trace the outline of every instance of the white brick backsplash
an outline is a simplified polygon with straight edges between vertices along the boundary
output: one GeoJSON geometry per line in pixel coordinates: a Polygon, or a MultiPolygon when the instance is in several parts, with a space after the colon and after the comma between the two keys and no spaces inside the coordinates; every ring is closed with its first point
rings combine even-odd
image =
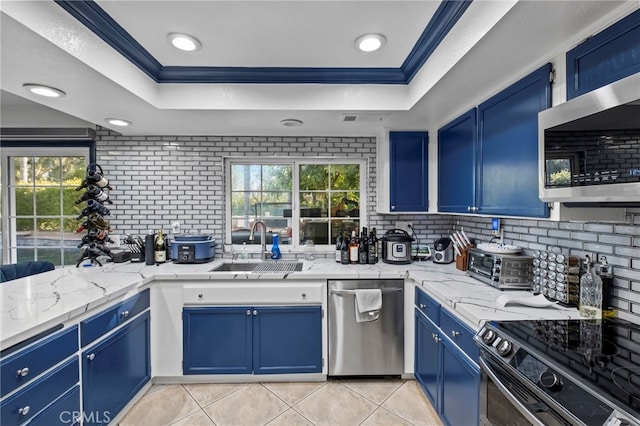
{"type": "MultiPolygon", "coordinates": [[[[100,128],[97,133],[97,158],[114,188],[110,195],[115,204],[108,206],[112,212],[110,221],[115,233],[145,236],[147,229],[169,228],[172,221],[180,220],[182,229],[212,233],[220,244],[223,240],[225,214],[224,173],[223,156],[279,156],[359,157],[368,159],[368,226],[377,228],[379,237],[387,230],[394,228],[397,220],[411,221],[421,243],[433,244],[435,240],[463,227],[468,236],[481,242],[491,240],[491,218],[440,214],[420,215],[376,214],[376,139],[372,137],[338,137],[212,136],[124,136],[100,128]]],[[[554,246],[569,254],[581,256],[591,251],[606,255],[615,275],[613,295],[620,317],[640,324],[640,221],[640,208],[628,209],[628,218],[625,224],[564,222],[530,219],[502,218],[505,242],[522,246],[529,255],[535,250],[547,250],[554,246]]]]}

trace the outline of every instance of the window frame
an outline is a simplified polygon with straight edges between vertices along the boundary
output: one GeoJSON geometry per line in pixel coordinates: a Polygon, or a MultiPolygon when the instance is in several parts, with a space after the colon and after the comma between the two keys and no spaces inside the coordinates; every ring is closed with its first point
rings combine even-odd
{"type": "MultiPolygon", "coordinates": [[[[224,252],[236,251],[244,246],[237,244],[232,244],[231,233],[231,219],[232,215],[231,208],[231,166],[241,164],[262,165],[283,164],[292,165],[292,235],[300,236],[300,210],[299,195],[300,191],[299,178],[299,166],[309,164],[315,165],[322,164],[347,164],[358,165],[360,169],[359,191],[360,195],[360,212],[359,219],[360,227],[367,227],[367,209],[368,189],[367,185],[368,179],[368,159],[361,157],[354,158],[346,157],[260,157],[228,156],[224,158],[225,176],[225,219],[224,252]]],[[[292,239],[292,244],[280,244],[281,253],[303,253],[304,245],[300,243],[297,237],[292,239]]],[[[331,243],[322,245],[316,243],[315,250],[319,252],[330,252],[336,249],[331,243]]],[[[250,244],[246,246],[248,253],[259,253],[261,248],[258,244],[250,244]]]]}
{"type": "MultiPolygon", "coordinates": [[[[0,153],[0,159],[2,166],[2,172],[0,178],[0,183],[2,190],[2,264],[17,262],[17,245],[15,201],[15,194],[12,190],[15,186],[14,176],[15,171],[12,159],[16,157],[85,157],[85,167],[95,159],[95,143],[63,143],[59,145],[45,144],[40,142],[22,144],[2,143],[2,149],[0,153]]],[[[60,256],[64,266],[69,266],[64,261],[64,256],[60,256]]],[[[66,248],[62,245],[57,247],[62,251],[66,248]]],[[[65,217],[61,215],[61,220],[65,217]]]]}

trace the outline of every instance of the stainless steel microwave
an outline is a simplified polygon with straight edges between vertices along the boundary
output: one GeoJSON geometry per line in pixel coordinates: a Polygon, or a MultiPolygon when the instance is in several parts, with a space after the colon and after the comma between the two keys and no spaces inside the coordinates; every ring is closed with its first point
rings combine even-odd
{"type": "Polygon", "coordinates": [[[539,113],[539,194],[542,201],[556,201],[579,204],[609,203],[628,204],[640,202],[640,72],[539,113]]]}

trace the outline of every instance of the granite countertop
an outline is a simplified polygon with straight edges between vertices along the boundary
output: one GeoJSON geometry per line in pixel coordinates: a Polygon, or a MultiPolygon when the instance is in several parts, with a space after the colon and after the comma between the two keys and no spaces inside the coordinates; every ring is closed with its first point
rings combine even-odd
{"type": "Polygon", "coordinates": [[[219,264],[230,259],[226,258],[203,264],[180,264],[168,263],[158,266],[148,266],[142,263],[107,264],[102,267],[67,267],[21,279],[0,284],[0,348],[4,349],[121,296],[135,294],[145,287],[152,286],[154,281],[175,281],[181,283],[187,280],[228,281],[259,280],[298,280],[411,278],[446,308],[453,311],[476,330],[486,320],[527,319],[557,319],[578,317],[578,311],[574,308],[553,307],[541,309],[516,306],[500,307],[495,301],[501,292],[466,275],[452,265],[437,265],[430,261],[413,263],[408,265],[393,265],[382,263],[371,265],[341,265],[330,259],[319,259],[309,262],[305,261],[301,272],[284,273],[210,272],[219,264]]]}

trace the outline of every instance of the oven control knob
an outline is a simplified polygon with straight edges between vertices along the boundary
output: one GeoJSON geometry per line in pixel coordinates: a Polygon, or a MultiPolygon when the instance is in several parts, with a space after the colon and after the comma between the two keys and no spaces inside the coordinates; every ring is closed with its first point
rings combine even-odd
{"type": "Polygon", "coordinates": [[[562,387],[562,382],[558,376],[554,373],[550,371],[546,371],[541,373],[539,377],[539,381],[541,386],[554,392],[559,391],[562,387]]]}
{"type": "Polygon", "coordinates": [[[500,355],[504,357],[508,356],[511,352],[513,347],[511,342],[503,339],[497,346],[496,349],[499,354],[500,355]]]}
{"type": "Polygon", "coordinates": [[[494,263],[496,264],[494,265],[500,265],[502,262],[502,260],[498,258],[499,259],[495,259],[494,263]]]}
{"type": "Polygon", "coordinates": [[[494,342],[497,337],[497,333],[492,330],[488,330],[483,334],[482,339],[485,344],[490,345],[494,342]]]}
{"type": "Polygon", "coordinates": [[[500,267],[496,266],[494,270],[496,274],[499,273],[500,273],[501,269],[500,267]]]}

